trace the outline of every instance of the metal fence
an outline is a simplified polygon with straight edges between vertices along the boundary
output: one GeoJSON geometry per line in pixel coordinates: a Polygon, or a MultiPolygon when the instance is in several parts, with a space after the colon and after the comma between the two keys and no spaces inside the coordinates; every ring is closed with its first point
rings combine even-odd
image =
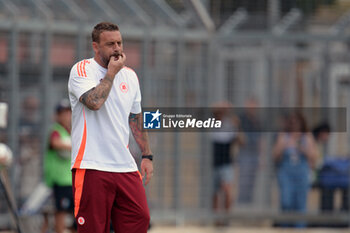
{"type": "MultiPolygon", "coordinates": [[[[300,12],[289,12],[292,19],[282,19],[273,30],[253,31],[236,30],[237,25],[247,17],[247,12],[238,9],[217,31],[213,29],[214,25],[203,9],[192,2],[186,11],[180,14],[165,2],[156,0],[142,1],[96,1],[43,1],[9,1],[1,0],[0,5],[0,100],[9,103],[9,127],[1,132],[1,139],[10,145],[15,155],[15,162],[10,171],[13,188],[19,206],[25,201],[42,179],[41,168],[48,128],[52,119],[53,107],[58,100],[67,96],[67,84],[70,67],[80,59],[93,56],[90,44],[89,34],[94,24],[102,19],[120,23],[128,65],[139,75],[144,107],[207,107],[216,101],[229,100],[236,107],[244,107],[247,100],[253,97],[258,100],[259,107],[348,107],[350,102],[349,34],[337,25],[337,33],[312,32],[312,23],[309,29],[289,31],[289,27],[294,23],[293,18],[299,18],[300,12]],[[197,18],[190,18],[189,8],[197,18]]],[[[212,213],[212,167],[211,138],[209,133],[161,133],[150,133],[151,147],[155,155],[155,175],[147,190],[153,221],[174,221],[179,224],[196,221],[209,222],[218,216],[212,213]]],[[[239,151],[235,163],[235,204],[231,214],[223,218],[273,221],[286,215],[281,215],[279,209],[276,176],[271,154],[274,137],[271,133],[262,133],[261,138],[264,147],[256,159],[251,162],[248,174],[241,166],[239,151]],[[251,184],[246,195],[252,196],[249,202],[239,202],[239,179],[251,184]]],[[[343,157],[349,157],[349,135],[345,133],[332,133],[327,150],[328,154],[343,157]]],[[[309,196],[307,218],[321,223],[326,217],[319,212],[319,193],[313,189],[309,196]]],[[[350,221],[350,216],[348,210],[332,218],[326,216],[328,220],[342,223],[350,221]]],[[[135,144],[130,147],[137,157],[138,152],[135,144]]],[[[338,208],[340,198],[336,195],[335,201],[338,208]]],[[[2,209],[5,213],[7,208],[2,205],[2,209]]],[[[299,218],[293,215],[289,218],[299,218]]]]}

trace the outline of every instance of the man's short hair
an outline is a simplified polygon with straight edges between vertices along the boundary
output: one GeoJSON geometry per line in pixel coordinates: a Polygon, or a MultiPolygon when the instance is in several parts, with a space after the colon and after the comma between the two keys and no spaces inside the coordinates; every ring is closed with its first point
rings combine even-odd
{"type": "Polygon", "coordinates": [[[104,31],[119,31],[119,27],[115,24],[108,22],[100,22],[102,23],[98,23],[94,28],[92,32],[92,41],[98,43],[100,40],[100,34],[104,31]]]}

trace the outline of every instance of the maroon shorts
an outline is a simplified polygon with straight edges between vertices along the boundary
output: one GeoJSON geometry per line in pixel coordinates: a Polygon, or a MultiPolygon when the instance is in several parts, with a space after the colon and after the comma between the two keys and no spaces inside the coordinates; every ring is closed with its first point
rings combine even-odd
{"type": "Polygon", "coordinates": [[[124,173],[108,172],[86,169],[73,169],[73,176],[74,212],[78,227],[78,233],[105,233],[110,232],[110,219],[116,233],[146,233],[149,225],[150,216],[141,176],[139,172],[130,172],[124,173]]]}

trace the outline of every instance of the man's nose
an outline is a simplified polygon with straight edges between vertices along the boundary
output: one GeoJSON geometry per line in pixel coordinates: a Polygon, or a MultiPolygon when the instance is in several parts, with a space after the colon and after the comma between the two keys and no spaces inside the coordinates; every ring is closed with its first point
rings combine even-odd
{"type": "Polygon", "coordinates": [[[121,49],[121,45],[120,47],[117,43],[115,44],[114,45],[114,49],[115,51],[119,51],[121,49]]]}

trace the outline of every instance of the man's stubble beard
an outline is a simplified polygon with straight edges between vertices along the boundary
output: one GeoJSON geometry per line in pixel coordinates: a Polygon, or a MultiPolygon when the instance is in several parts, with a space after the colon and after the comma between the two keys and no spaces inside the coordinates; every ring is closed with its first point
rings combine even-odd
{"type": "Polygon", "coordinates": [[[115,53],[111,54],[109,57],[102,55],[104,54],[99,55],[101,56],[101,60],[106,67],[108,67],[109,62],[112,56],[118,57],[118,59],[121,54],[122,53],[120,53],[115,53]]]}
{"type": "Polygon", "coordinates": [[[109,63],[109,59],[105,56],[104,57],[101,53],[100,57],[101,55],[101,60],[106,68],[107,68],[109,63]]]}

